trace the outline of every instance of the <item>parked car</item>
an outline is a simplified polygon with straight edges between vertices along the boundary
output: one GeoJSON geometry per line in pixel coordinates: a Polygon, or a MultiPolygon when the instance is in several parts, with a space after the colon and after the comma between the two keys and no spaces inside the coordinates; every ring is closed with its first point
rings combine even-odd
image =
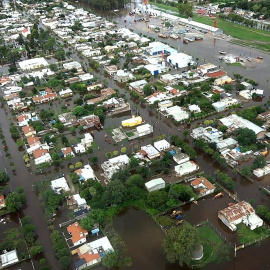
{"type": "Polygon", "coordinates": [[[219,51],[219,54],[224,55],[226,55],[226,51],[219,51]]]}

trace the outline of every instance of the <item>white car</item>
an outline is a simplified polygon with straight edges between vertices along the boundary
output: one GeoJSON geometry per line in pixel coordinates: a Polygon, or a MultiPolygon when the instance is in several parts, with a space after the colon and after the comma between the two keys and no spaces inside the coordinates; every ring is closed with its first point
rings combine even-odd
{"type": "Polygon", "coordinates": [[[226,54],[226,51],[219,51],[219,54],[224,55],[226,54]]]}

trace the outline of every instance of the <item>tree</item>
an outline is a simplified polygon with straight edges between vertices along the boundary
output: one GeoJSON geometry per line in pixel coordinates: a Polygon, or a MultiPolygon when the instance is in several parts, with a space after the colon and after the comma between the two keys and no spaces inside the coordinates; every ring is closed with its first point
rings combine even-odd
{"type": "Polygon", "coordinates": [[[227,126],[223,125],[222,124],[219,128],[220,131],[224,133],[227,131],[227,126]]]}
{"type": "Polygon", "coordinates": [[[61,268],[65,269],[69,269],[70,263],[71,265],[71,260],[70,256],[63,256],[59,258],[59,264],[61,268]]]}
{"type": "Polygon", "coordinates": [[[89,217],[82,218],[80,221],[80,224],[82,228],[88,231],[91,231],[92,230],[94,225],[94,221],[91,216],[87,216],[89,217]]]}
{"type": "Polygon", "coordinates": [[[73,110],[74,111],[72,111],[75,116],[81,116],[85,113],[85,109],[84,108],[80,106],[76,106],[73,110]]]}
{"type": "Polygon", "coordinates": [[[192,188],[190,186],[174,184],[172,185],[171,186],[169,192],[169,197],[173,199],[178,199],[184,202],[186,202],[190,200],[195,194],[194,195],[192,188]]]}
{"type": "Polygon", "coordinates": [[[144,184],[145,182],[142,176],[138,174],[135,174],[131,176],[131,178],[130,176],[126,182],[126,186],[130,187],[134,186],[142,188],[144,188],[144,184]]]}
{"type": "Polygon", "coordinates": [[[107,251],[102,259],[102,263],[105,267],[109,268],[109,269],[114,267],[117,266],[119,256],[118,255],[117,251],[108,251],[108,253],[107,251]]]}
{"type": "Polygon", "coordinates": [[[83,164],[81,163],[83,162],[76,162],[75,167],[77,169],[81,168],[83,164]]]}
{"type": "Polygon", "coordinates": [[[104,193],[103,199],[105,203],[107,206],[114,205],[121,205],[124,201],[126,194],[126,189],[122,182],[119,180],[112,180],[106,187],[106,189],[104,193]]]}
{"type": "Polygon", "coordinates": [[[186,15],[188,17],[192,17],[193,15],[193,4],[189,2],[185,3],[180,3],[178,7],[179,11],[180,14],[182,15],[186,15]]]}
{"type": "Polygon", "coordinates": [[[147,96],[151,95],[153,92],[153,90],[152,85],[148,83],[149,84],[146,84],[143,88],[144,94],[147,96]]]}
{"type": "Polygon", "coordinates": [[[91,159],[92,164],[97,164],[98,160],[98,157],[96,156],[92,156],[91,159]]]}
{"type": "Polygon", "coordinates": [[[242,166],[241,173],[243,176],[252,177],[252,172],[250,168],[245,166],[243,168],[242,166]]]}
{"type": "Polygon", "coordinates": [[[258,207],[256,209],[256,213],[261,216],[264,217],[266,215],[269,210],[267,206],[263,205],[258,205],[258,207]]]}
{"type": "Polygon", "coordinates": [[[157,190],[149,193],[147,197],[147,201],[146,201],[148,206],[156,209],[163,205],[165,205],[168,199],[168,195],[166,191],[162,190],[157,190]]]}
{"type": "Polygon", "coordinates": [[[0,183],[5,183],[9,181],[9,177],[8,177],[7,173],[3,172],[0,172],[0,183]]]}
{"type": "Polygon", "coordinates": [[[24,143],[23,140],[18,139],[16,142],[16,143],[18,147],[19,148],[23,147],[24,143]]]}
{"type": "Polygon", "coordinates": [[[132,156],[130,159],[129,166],[131,169],[134,168],[136,168],[138,166],[139,162],[139,160],[132,156]]]}
{"type": "Polygon", "coordinates": [[[31,256],[35,256],[43,252],[43,250],[42,246],[38,245],[39,246],[34,246],[30,247],[29,252],[31,256]]]}
{"type": "Polygon", "coordinates": [[[253,162],[251,168],[253,170],[258,168],[262,168],[266,165],[266,161],[265,161],[264,157],[259,155],[259,156],[256,157],[253,162]]]}
{"type": "Polygon", "coordinates": [[[121,153],[126,153],[127,149],[126,147],[122,147],[121,149],[121,153]]]}
{"type": "Polygon", "coordinates": [[[20,191],[19,190],[18,188],[17,191],[10,193],[6,198],[6,204],[7,210],[11,212],[15,212],[22,208],[22,207],[25,202],[25,197],[23,191],[24,190],[20,191]]]}
{"type": "Polygon", "coordinates": [[[183,133],[183,134],[186,138],[189,134],[189,131],[185,130],[183,133]]]}
{"type": "Polygon", "coordinates": [[[190,264],[194,250],[199,241],[198,229],[194,227],[187,222],[182,225],[177,227],[172,227],[168,232],[163,242],[164,251],[169,262],[174,263],[178,262],[181,267],[184,263],[190,266],[190,264]]]}
{"type": "Polygon", "coordinates": [[[254,143],[256,143],[256,135],[254,131],[247,128],[243,128],[245,129],[239,129],[237,137],[237,140],[241,146],[249,146],[254,143]]]}

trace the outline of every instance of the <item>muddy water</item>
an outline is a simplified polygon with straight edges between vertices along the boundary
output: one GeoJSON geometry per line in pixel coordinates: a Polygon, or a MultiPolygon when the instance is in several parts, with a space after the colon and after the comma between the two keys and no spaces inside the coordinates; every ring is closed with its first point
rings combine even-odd
{"type": "MultiPolygon", "coordinates": [[[[169,263],[166,258],[163,251],[162,244],[164,237],[164,233],[145,212],[131,208],[124,211],[117,216],[114,221],[114,226],[123,239],[128,249],[128,252],[132,259],[133,265],[124,269],[138,270],[142,269],[153,270],[186,270],[190,268],[186,267],[181,267],[178,265],[169,263]]],[[[261,243],[260,247],[251,246],[237,252],[237,257],[235,258],[231,257],[232,259],[219,264],[210,264],[203,269],[216,270],[248,270],[261,269],[259,270],[269,269],[270,264],[269,263],[268,249],[270,248],[270,241],[261,243]]],[[[193,207],[201,207],[195,205],[193,207]]],[[[186,207],[182,210],[187,210],[186,207]]]]}
{"type": "MultiPolygon", "coordinates": [[[[27,170],[23,160],[23,152],[19,152],[16,144],[13,140],[10,135],[9,128],[10,128],[9,123],[10,114],[6,115],[4,110],[2,107],[0,110],[0,119],[1,127],[3,131],[9,151],[13,159],[7,159],[2,148],[1,151],[3,158],[0,158],[0,167],[5,168],[7,171],[10,178],[9,184],[13,190],[20,186],[24,189],[27,201],[27,205],[19,213],[21,217],[27,215],[31,217],[33,223],[36,227],[36,232],[38,233],[39,239],[43,247],[45,257],[50,266],[50,269],[59,269],[57,260],[52,249],[52,246],[50,238],[50,232],[48,228],[43,210],[40,205],[38,198],[32,190],[32,186],[35,182],[37,180],[35,176],[27,170]],[[9,165],[11,161],[14,163],[17,171],[13,174],[9,165]]],[[[21,267],[22,270],[26,270],[30,269],[28,263],[23,263],[21,267]]],[[[39,261],[34,261],[35,266],[39,269],[39,261]]]]}

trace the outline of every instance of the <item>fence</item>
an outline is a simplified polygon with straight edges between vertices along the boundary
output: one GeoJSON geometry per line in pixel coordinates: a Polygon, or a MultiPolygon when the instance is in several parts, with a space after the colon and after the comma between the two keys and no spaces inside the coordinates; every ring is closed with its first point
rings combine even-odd
{"type": "Polygon", "coordinates": [[[202,223],[197,224],[197,227],[205,225],[209,225],[224,241],[229,244],[232,249],[234,249],[234,245],[226,238],[227,237],[223,235],[217,228],[218,227],[215,227],[208,219],[205,221],[200,222],[202,223]]]}

